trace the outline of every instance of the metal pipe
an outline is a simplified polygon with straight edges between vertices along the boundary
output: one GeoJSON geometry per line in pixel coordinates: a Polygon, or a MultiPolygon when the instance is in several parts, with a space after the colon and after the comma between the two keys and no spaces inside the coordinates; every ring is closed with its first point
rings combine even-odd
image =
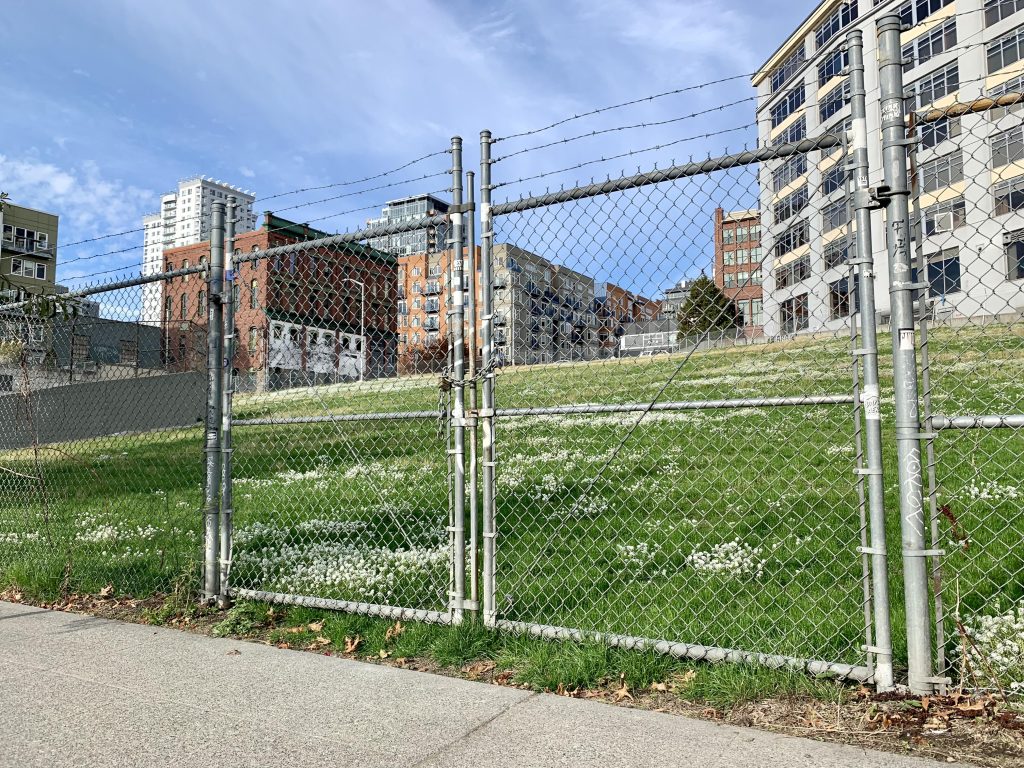
{"type": "Polygon", "coordinates": [[[453,484],[452,535],[453,576],[454,580],[451,606],[454,624],[462,623],[465,595],[465,513],[465,408],[464,307],[463,284],[465,256],[463,249],[463,190],[462,139],[456,135],[451,141],[453,186],[452,190],[453,210],[449,212],[451,224],[451,239],[449,277],[453,307],[451,319],[452,361],[453,484]]]}
{"type": "MultiPolygon", "coordinates": [[[[492,409],[484,402],[480,417],[483,425],[492,417],[543,416],[630,413],[641,411],[677,411],[835,405],[851,404],[856,402],[851,394],[838,395],[796,396],[694,401],[674,401],[659,403],[591,404],[539,407],[492,409]]],[[[437,419],[437,411],[412,411],[408,412],[386,412],[289,417],[238,419],[232,421],[234,426],[261,426],[387,420],[437,419]]],[[[484,464],[485,474],[488,467],[484,464]]]]}
{"type": "MultiPolygon", "coordinates": [[[[468,337],[468,376],[469,412],[475,416],[478,408],[478,396],[476,378],[477,338],[477,267],[475,237],[475,173],[467,170],[465,191],[467,204],[466,233],[467,253],[465,262],[468,275],[467,319],[468,337]]],[[[477,419],[473,418],[468,429],[469,439],[469,568],[470,602],[477,607],[479,598],[478,575],[479,522],[478,487],[479,469],[477,419]]]]}
{"type": "Polygon", "coordinates": [[[491,148],[492,140],[490,131],[485,130],[480,133],[480,208],[481,266],[480,281],[482,286],[481,307],[481,333],[483,378],[482,385],[482,406],[478,414],[481,423],[482,441],[482,492],[481,529],[483,550],[482,579],[482,613],[485,626],[493,626],[496,618],[495,602],[495,551],[496,523],[495,504],[494,391],[495,382],[493,344],[493,242],[494,238],[491,202],[491,148]]]}
{"type": "Polygon", "coordinates": [[[995,429],[1004,428],[1019,429],[1024,428],[1024,415],[1014,414],[1016,415],[985,415],[949,417],[937,416],[932,417],[932,428],[936,430],[959,430],[980,428],[985,429],[995,429]]]}
{"type": "Polygon", "coordinates": [[[439,624],[452,624],[450,612],[406,608],[309,596],[244,589],[231,589],[230,594],[233,598],[281,604],[296,605],[399,620],[411,620],[439,624]]]}
{"type": "Polygon", "coordinates": [[[617,179],[533,197],[492,205],[492,216],[518,212],[581,199],[600,196],[613,192],[639,188],[677,179],[708,174],[716,171],[758,164],[770,160],[781,159],[792,155],[805,154],[813,150],[829,148],[841,144],[841,138],[835,135],[825,134],[819,137],[775,146],[767,146],[757,150],[719,157],[617,179]]]}
{"type": "Polygon", "coordinates": [[[633,650],[650,651],[670,656],[712,662],[722,662],[754,664],[775,668],[786,668],[804,671],[813,675],[832,675],[839,678],[865,682],[871,682],[871,669],[865,666],[838,663],[773,654],[766,654],[713,646],[691,644],[666,640],[592,631],[514,621],[502,620],[495,622],[495,627],[500,630],[544,638],[580,642],[595,642],[615,647],[633,650]]]}
{"type": "Polygon", "coordinates": [[[221,457],[220,434],[222,423],[222,386],[223,340],[222,291],[224,264],[224,231],[225,204],[219,201],[212,203],[211,243],[207,299],[207,383],[206,446],[205,515],[204,600],[209,603],[219,598],[219,557],[220,553],[219,526],[221,471],[221,457]]]}
{"type": "Polygon", "coordinates": [[[232,438],[232,405],[234,390],[234,361],[236,342],[234,288],[236,284],[233,261],[235,247],[236,197],[230,194],[226,204],[223,306],[224,343],[221,424],[221,502],[219,524],[219,586],[218,607],[223,610],[230,608],[229,583],[232,551],[233,529],[232,438]]]}
{"type": "Polygon", "coordinates": [[[889,267],[897,443],[908,660],[909,687],[912,693],[927,694],[933,691],[926,539],[922,489],[921,440],[913,294],[916,286],[912,277],[910,243],[909,191],[907,181],[907,140],[904,116],[904,94],[900,37],[901,23],[899,15],[889,14],[878,20],[882,148],[884,179],[887,190],[886,236],[889,267]]]}
{"type": "Polygon", "coordinates": [[[871,549],[872,600],[874,625],[875,683],[879,693],[893,689],[893,670],[884,495],[882,445],[874,273],[871,230],[871,209],[875,206],[869,191],[867,134],[862,31],[853,29],[847,36],[851,92],[852,124],[852,161],[850,165],[854,190],[853,201],[857,231],[855,263],[857,267],[862,339],[859,355],[861,360],[863,383],[861,398],[863,404],[867,473],[869,526],[871,549]]]}

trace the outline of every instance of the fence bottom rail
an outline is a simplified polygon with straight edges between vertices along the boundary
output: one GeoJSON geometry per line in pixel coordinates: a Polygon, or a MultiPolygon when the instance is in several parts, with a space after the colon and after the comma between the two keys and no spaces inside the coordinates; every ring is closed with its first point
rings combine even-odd
{"type": "Polygon", "coordinates": [[[800,658],[776,654],[768,654],[718,647],[594,631],[587,631],[557,626],[516,621],[498,620],[491,625],[497,630],[534,636],[546,639],[567,640],[578,642],[598,642],[614,647],[640,651],[647,650],[674,657],[718,663],[722,662],[754,664],[778,669],[787,668],[806,672],[812,675],[825,675],[865,683],[873,683],[873,670],[867,666],[800,658]]]}
{"type": "Polygon", "coordinates": [[[449,612],[432,610],[407,608],[310,596],[232,588],[230,592],[232,598],[316,608],[398,620],[412,620],[438,624],[453,624],[453,618],[449,612]]]}

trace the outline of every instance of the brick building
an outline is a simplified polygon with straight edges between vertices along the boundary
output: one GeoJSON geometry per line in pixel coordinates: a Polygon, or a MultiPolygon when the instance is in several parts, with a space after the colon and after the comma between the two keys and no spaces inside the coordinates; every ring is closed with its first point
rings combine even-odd
{"type": "MultiPolygon", "coordinates": [[[[301,252],[241,263],[236,269],[234,291],[237,338],[233,366],[242,388],[278,388],[395,375],[397,352],[398,265],[395,257],[361,245],[315,246],[301,252]]],[[[201,369],[206,366],[207,282],[200,274],[172,279],[164,288],[163,322],[165,354],[177,369],[201,369]]],[[[265,213],[263,228],[235,236],[235,253],[241,257],[254,251],[330,236],[323,232],[265,213]]],[[[164,268],[168,271],[209,263],[210,245],[207,241],[164,251],[164,268]]]]}
{"type": "Polygon", "coordinates": [[[760,215],[757,209],[726,212],[718,207],[715,211],[714,224],[715,260],[714,277],[715,283],[737,306],[742,315],[745,333],[751,336],[761,335],[763,324],[762,264],[763,257],[760,241],[760,215]]]}
{"type": "Polygon", "coordinates": [[[612,356],[618,348],[627,325],[635,323],[647,323],[657,318],[661,311],[661,302],[632,292],[613,283],[604,283],[604,295],[595,299],[594,308],[597,319],[597,328],[598,344],[603,356],[612,356]]]}

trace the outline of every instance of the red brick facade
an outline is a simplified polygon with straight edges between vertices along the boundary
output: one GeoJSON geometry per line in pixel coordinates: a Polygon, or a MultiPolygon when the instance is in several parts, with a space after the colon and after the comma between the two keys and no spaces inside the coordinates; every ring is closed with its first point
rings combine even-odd
{"type": "Polygon", "coordinates": [[[714,220],[715,264],[714,275],[716,284],[728,298],[735,302],[744,319],[744,326],[748,334],[755,335],[760,334],[763,323],[762,265],[763,258],[760,240],[760,218],[757,210],[726,212],[717,207],[714,220]]]}

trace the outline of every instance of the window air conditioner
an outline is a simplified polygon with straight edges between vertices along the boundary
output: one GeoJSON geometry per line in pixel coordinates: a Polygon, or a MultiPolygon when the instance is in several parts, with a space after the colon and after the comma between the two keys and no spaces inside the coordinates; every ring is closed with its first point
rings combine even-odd
{"type": "Polygon", "coordinates": [[[934,233],[944,233],[953,231],[954,227],[953,212],[944,212],[936,215],[934,219],[934,233]]]}

